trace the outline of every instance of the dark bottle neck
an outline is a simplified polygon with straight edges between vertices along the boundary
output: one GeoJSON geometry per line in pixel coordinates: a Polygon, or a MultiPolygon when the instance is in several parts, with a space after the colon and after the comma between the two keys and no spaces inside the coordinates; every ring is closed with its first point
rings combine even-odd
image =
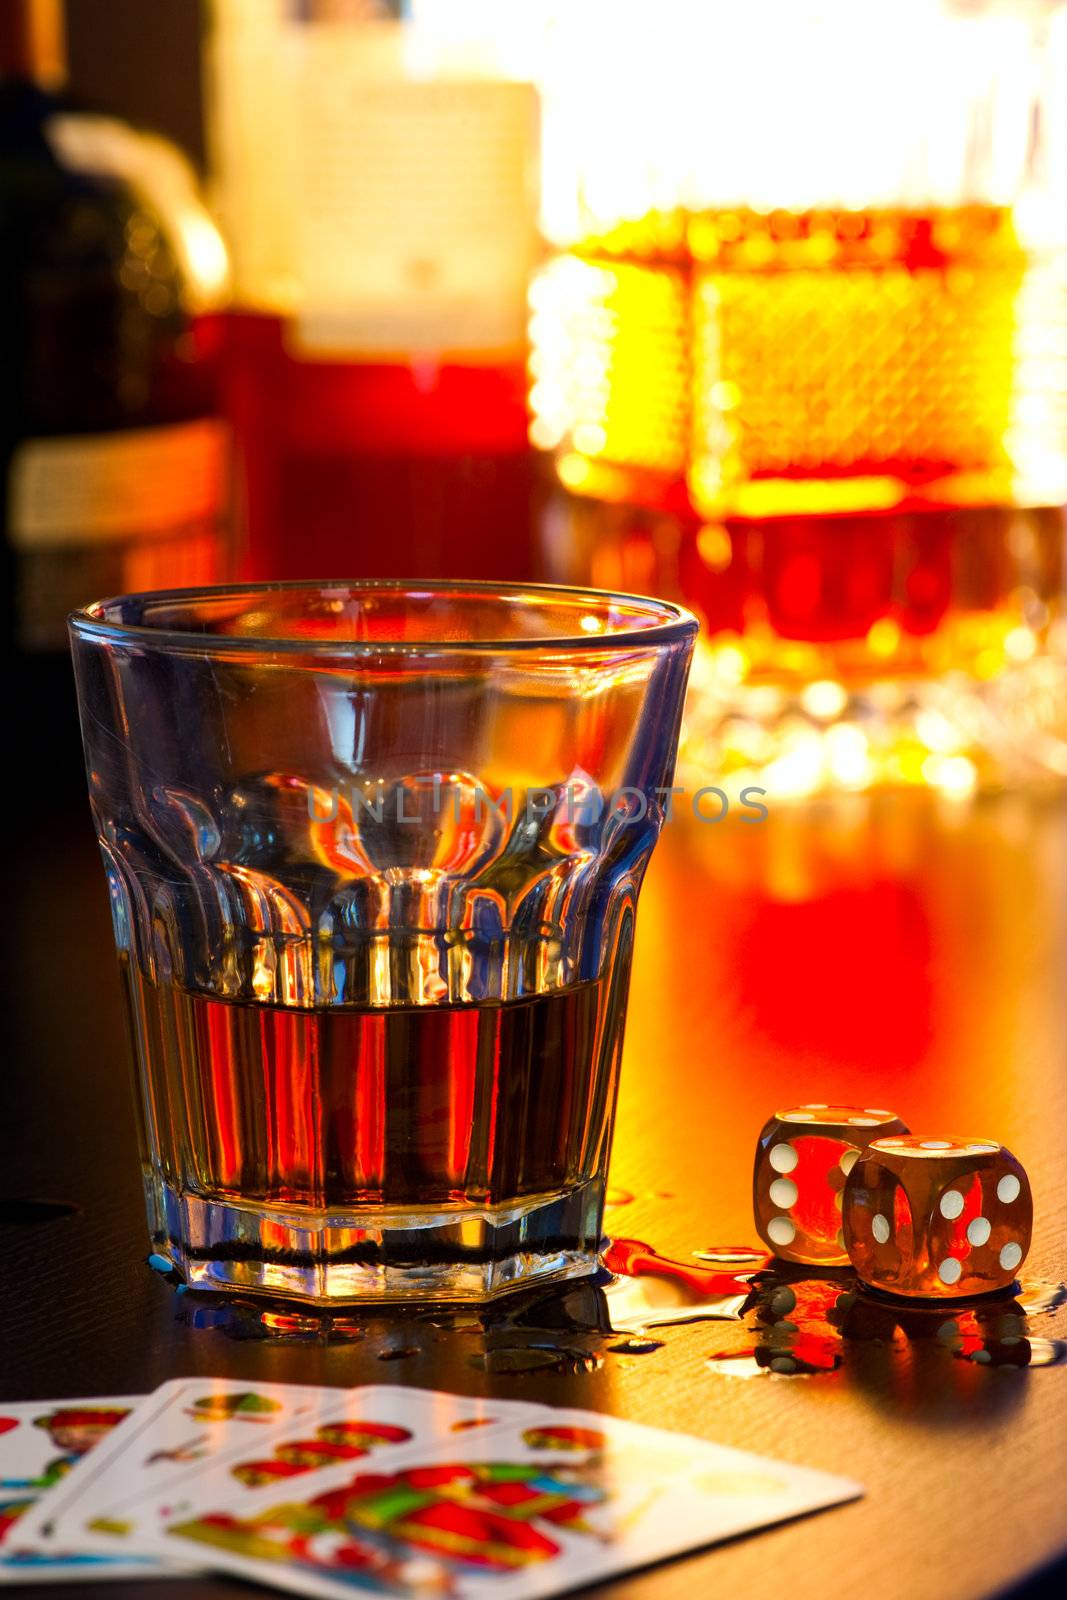
{"type": "Polygon", "coordinates": [[[67,71],[65,25],[62,0],[0,0],[0,78],[29,82],[46,91],[53,91],[65,84],[67,71]]]}

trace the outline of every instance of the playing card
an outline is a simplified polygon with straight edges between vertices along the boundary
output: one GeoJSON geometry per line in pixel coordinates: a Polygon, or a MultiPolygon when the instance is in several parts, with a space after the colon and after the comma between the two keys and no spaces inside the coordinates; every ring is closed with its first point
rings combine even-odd
{"type": "Polygon", "coordinates": [[[98,1446],[141,1400],[140,1396],[115,1396],[72,1401],[47,1401],[0,1404],[0,1583],[75,1580],[141,1575],[152,1569],[150,1564],[120,1555],[65,1553],[57,1547],[45,1555],[25,1549],[22,1533],[25,1518],[63,1482],[79,1461],[98,1446]]]}
{"type": "Polygon", "coordinates": [[[558,1593],[858,1496],[861,1488],[848,1480],[594,1413],[541,1408],[537,1415],[447,1437],[434,1448],[306,1475],[283,1494],[278,1485],[222,1496],[191,1519],[171,1521],[163,1540],[173,1552],[294,1592],[342,1598],[356,1593],[496,1600],[524,1600],[558,1593]]]}
{"type": "Polygon", "coordinates": [[[188,1465],[161,1489],[157,1483],[104,1508],[94,1495],[94,1516],[64,1523],[68,1531],[76,1526],[79,1545],[115,1550],[119,1539],[124,1549],[174,1554],[163,1536],[167,1522],[190,1519],[199,1510],[242,1491],[250,1492],[265,1485],[282,1485],[299,1476],[339,1467],[342,1482],[349,1476],[352,1464],[366,1458],[429,1450],[452,1434],[537,1413],[539,1408],[514,1402],[496,1401],[383,1384],[351,1390],[308,1390],[315,1398],[296,1418],[257,1437],[237,1439],[206,1462],[188,1465]]]}
{"type": "Polygon", "coordinates": [[[85,1546],[81,1533],[97,1515],[125,1499],[160,1490],[189,1469],[201,1466],[223,1448],[262,1436],[278,1424],[285,1424],[326,1395],[336,1400],[344,1390],[207,1378],[183,1378],[167,1382],[139,1402],[132,1414],[85,1460],[78,1463],[45,1502],[27,1514],[19,1536],[26,1548],[48,1553],[60,1540],[79,1550],[85,1546]]]}

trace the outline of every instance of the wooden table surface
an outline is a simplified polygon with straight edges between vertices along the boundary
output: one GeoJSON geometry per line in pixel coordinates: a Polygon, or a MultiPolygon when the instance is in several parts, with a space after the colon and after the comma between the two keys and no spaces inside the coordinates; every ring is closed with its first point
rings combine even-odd
{"type": "MultiPolygon", "coordinates": [[[[0,1398],[47,1398],[145,1390],[174,1375],[194,1373],[316,1383],[398,1382],[588,1406],[856,1477],[867,1486],[863,1501],[602,1587],[611,1600],[681,1600],[696,1595],[786,1593],[794,1600],[857,1592],[866,1600],[971,1600],[1019,1588],[1032,1573],[1067,1556],[1062,1478],[1067,1440],[1067,1367],[981,1367],[934,1338],[844,1339],[839,1370],[820,1376],[735,1378],[708,1366],[708,1356],[753,1335],[727,1323],[701,1322],[666,1330],[663,1348],[643,1355],[604,1353],[610,1339],[559,1331],[560,1347],[599,1350],[602,1359],[531,1371],[490,1371],[522,1337],[493,1317],[475,1331],[433,1326],[424,1316],[368,1317],[361,1341],[331,1339],[324,1331],[269,1338],[254,1310],[226,1320],[214,1299],[184,1297],[144,1267],[146,1246],[119,1002],[102,879],[81,795],[49,809],[29,794],[5,895],[4,1196],[72,1201],[78,1211],[55,1221],[0,1225],[5,1314],[0,1320],[0,1398]],[[414,1353],[381,1364],[398,1345],[414,1353]]],[[[700,1247],[751,1240],[750,1171],[754,1138],[766,1115],[784,1100],[891,1104],[919,1131],[975,1133],[1006,1142],[1030,1169],[1038,1208],[1034,1248],[1022,1275],[1057,1281],[1067,1270],[1067,1086],[1064,1015],[1067,813],[1060,801],[1007,796],[962,808],[891,797],[812,809],[774,808],[766,824],[673,822],[664,832],[643,893],[612,1181],[634,1197],[608,1211],[608,1228],[682,1259],[700,1247]]],[[[209,1579],[121,1585],[122,1597],[234,1595],[232,1584],[209,1579]]],[[[1067,1312],[1034,1320],[1035,1335],[1067,1335],[1067,1312]]],[[[554,1298],[531,1321],[552,1321],[554,1298]]]]}

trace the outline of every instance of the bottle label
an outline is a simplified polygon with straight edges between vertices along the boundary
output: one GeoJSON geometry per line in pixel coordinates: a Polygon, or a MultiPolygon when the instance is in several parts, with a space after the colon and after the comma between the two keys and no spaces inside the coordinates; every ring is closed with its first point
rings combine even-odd
{"type": "Polygon", "coordinates": [[[250,14],[222,8],[213,46],[214,98],[212,118],[220,210],[228,222],[239,304],[294,312],[287,335],[296,352],[322,358],[404,359],[413,354],[458,355],[484,361],[523,354],[526,339],[527,287],[537,252],[538,95],[531,84],[452,70],[447,75],[419,70],[410,57],[407,25],[387,22],[340,26],[271,19],[266,8],[250,14]]]}
{"type": "Polygon", "coordinates": [[[331,74],[306,74],[301,87],[302,208],[298,270],[304,301],[293,328],[294,343],[309,354],[401,355],[415,351],[514,352],[523,349],[526,330],[526,293],[534,252],[531,152],[537,105],[531,86],[510,82],[375,80],[335,62],[331,74]]]}
{"type": "Polygon", "coordinates": [[[216,518],[224,497],[226,469],[226,429],[214,418],[194,422],[92,435],[80,435],[26,440],[16,450],[11,464],[8,489],[8,537],[17,551],[62,547],[68,549],[180,532],[216,518]]]}
{"type": "Polygon", "coordinates": [[[108,594],[215,583],[227,576],[224,520],[228,459],[226,427],[215,419],[96,435],[32,439],[19,444],[12,458],[8,482],[8,532],[14,555],[16,638],[22,649],[54,650],[65,646],[65,616],[69,611],[108,594]]]}

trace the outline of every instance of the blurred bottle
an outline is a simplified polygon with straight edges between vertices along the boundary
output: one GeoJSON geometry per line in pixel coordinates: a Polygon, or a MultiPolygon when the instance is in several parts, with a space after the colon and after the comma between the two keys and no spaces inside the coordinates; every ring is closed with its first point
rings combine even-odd
{"type": "Polygon", "coordinates": [[[444,0],[434,10],[443,32],[422,28],[383,0],[214,0],[207,60],[209,131],[217,206],[234,260],[235,308],[228,319],[226,359],[227,402],[238,450],[247,530],[247,572],[257,578],[391,576],[527,577],[530,560],[530,460],[525,391],[526,293],[536,245],[536,94],[470,26],[469,8],[444,0]]]}
{"type": "MultiPolygon", "coordinates": [[[[169,142],[73,105],[64,95],[64,37],[59,0],[6,0],[0,14],[0,324],[4,376],[0,433],[10,641],[19,652],[61,653],[64,685],[69,672],[64,618],[73,605],[116,592],[219,580],[228,562],[223,514],[226,480],[225,430],[216,413],[218,302],[226,281],[226,249],[196,194],[191,167],[169,142]]],[[[48,667],[38,660],[32,682],[42,686],[48,667]]]]}

